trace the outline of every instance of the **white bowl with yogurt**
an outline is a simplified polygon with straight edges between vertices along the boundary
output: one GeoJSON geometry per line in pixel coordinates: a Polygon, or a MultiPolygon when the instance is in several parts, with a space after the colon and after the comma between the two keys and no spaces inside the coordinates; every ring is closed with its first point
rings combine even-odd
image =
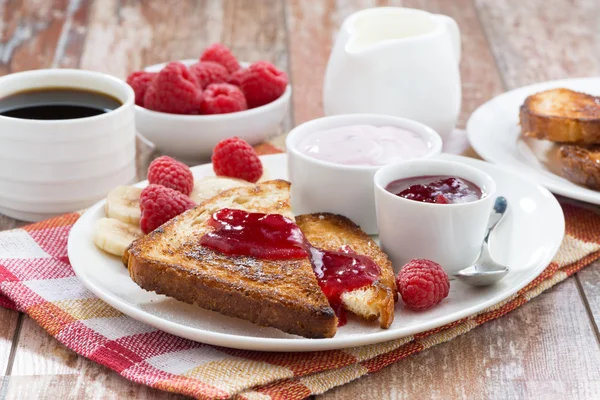
{"type": "Polygon", "coordinates": [[[442,141],[439,135],[432,129],[421,123],[408,119],[390,116],[373,114],[347,114],[316,119],[297,126],[287,135],[286,144],[288,155],[288,170],[291,183],[291,199],[294,212],[301,213],[331,212],[348,217],[369,234],[378,234],[374,195],[374,175],[379,168],[390,163],[429,158],[441,153],[442,141]]]}

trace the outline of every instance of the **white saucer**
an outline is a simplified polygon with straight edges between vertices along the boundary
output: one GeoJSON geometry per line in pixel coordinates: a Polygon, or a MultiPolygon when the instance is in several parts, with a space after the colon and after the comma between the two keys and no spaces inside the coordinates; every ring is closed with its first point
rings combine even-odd
{"type": "MultiPolygon", "coordinates": [[[[549,191],[523,178],[519,175],[482,161],[444,154],[440,158],[462,162],[477,167],[491,175],[498,184],[498,193],[508,198],[509,210],[505,220],[491,239],[492,254],[499,262],[510,267],[512,271],[498,284],[485,288],[471,288],[453,279],[449,297],[439,305],[425,312],[411,312],[404,307],[400,300],[396,306],[395,320],[390,329],[382,330],[375,324],[363,323],[350,317],[347,325],[340,328],[333,339],[307,339],[285,333],[273,328],[260,327],[244,320],[228,317],[143,290],[131,280],[120,259],[109,255],[96,248],[92,241],[93,223],[104,215],[104,200],[93,206],[79,219],[71,231],[68,244],[68,254],[75,272],[85,286],[102,299],[126,315],[178,336],[210,344],[241,349],[268,351],[313,351],[344,348],[386,341],[421,332],[450,323],[482,310],[507,298],[529,283],[542,272],[552,259],[561,244],[564,232],[564,217],[559,204],[549,191]]],[[[281,154],[261,157],[271,178],[287,179],[287,155],[281,154]]],[[[191,168],[196,177],[212,175],[212,166],[208,164],[191,168]]]]}
{"type": "Polygon", "coordinates": [[[600,97],[600,77],[568,79],[540,83],[513,90],[500,95],[480,106],[471,116],[467,124],[467,132],[470,143],[477,153],[486,160],[514,170],[528,176],[536,182],[546,187],[555,193],[568,197],[600,205],[600,191],[595,191],[573,183],[561,176],[555,160],[558,146],[550,142],[546,141],[524,138],[520,135],[519,116],[519,109],[528,95],[549,89],[562,87],[594,95],[600,97]]]}

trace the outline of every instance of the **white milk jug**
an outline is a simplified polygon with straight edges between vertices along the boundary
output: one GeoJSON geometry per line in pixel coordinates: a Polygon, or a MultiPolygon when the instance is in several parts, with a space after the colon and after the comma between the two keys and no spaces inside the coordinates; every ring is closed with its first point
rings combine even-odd
{"type": "Polygon", "coordinates": [[[353,113],[377,113],[409,118],[425,124],[437,131],[443,138],[447,137],[455,126],[460,109],[461,97],[461,86],[459,69],[460,51],[460,34],[458,26],[454,20],[447,16],[431,14],[422,10],[394,7],[383,7],[363,10],[353,14],[345,20],[337,38],[328,62],[324,85],[324,111],[326,115],[353,113]]]}

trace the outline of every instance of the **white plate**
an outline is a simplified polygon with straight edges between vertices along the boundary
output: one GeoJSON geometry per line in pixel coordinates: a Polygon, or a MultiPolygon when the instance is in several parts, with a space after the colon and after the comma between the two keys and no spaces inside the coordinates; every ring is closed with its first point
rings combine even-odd
{"type": "Polygon", "coordinates": [[[467,131],[469,140],[472,146],[480,156],[486,160],[512,169],[528,176],[536,182],[546,187],[555,193],[568,197],[600,205],[600,191],[591,190],[571,182],[561,176],[555,160],[557,147],[551,142],[520,137],[519,108],[529,95],[552,88],[563,87],[593,95],[600,96],[600,77],[592,77],[551,81],[532,85],[513,90],[500,95],[480,106],[471,116],[467,124],[467,131]]]}
{"type": "MultiPolygon", "coordinates": [[[[552,259],[561,243],[564,231],[564,218],[559,204],[549,191],[524,179],[519,175],[482,161],[442,154],[442,158],[463,162],[477,167],[489,173],[497,181],[498,193],[508,198],[509,208],[507,216],[491,240],[493,256],[511,268],[511,272],[498,284],[488,288],[471,288],[453,279],[449,297],[439,305],[425,312],[412,312],[404,308],[400,300],[396,306],[395,320],[389,330],[382,330],[375,324],[363,323],[350,317],[347,325],[340,328],[333,339],[307,339],[285,333],[273,328],[260,327],[244,320],[229,317],[180,302],[174,299],[143,290],[132,281],[119,258],[108,255],[95,247],[92,241],[93,223],[104,215],[104,200],[88,210],[77,222],[71,231],[68,244],[68,254],[75,273],[93,293],[126,315],[178,336],[210,344],[242,349],[268,351],[312,351],[344,348],[386,341],[425,331],[458,320],[502,301],[522,288],[540,274],[552,259]]],[[[282,154],[261,157],[271,178],[287,179],[287,155],[282,154]]],[[[208,164],[191,168],[196,178],[212,174],[212,166],[208,164]]]]}

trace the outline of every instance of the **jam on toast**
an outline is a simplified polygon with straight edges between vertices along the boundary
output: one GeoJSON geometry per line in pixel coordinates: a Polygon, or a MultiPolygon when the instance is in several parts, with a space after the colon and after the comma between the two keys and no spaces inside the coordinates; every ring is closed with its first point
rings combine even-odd
{"type": "Polygon", "coordinates": [[[334,251],[348,245],[354,252],[370,257],[380,268],[381,273],[379,279],[372,284],[355,290],[343,293],[341,297],[343,308],[361,318],[369,321],[378,320],[381,328],[389,328],[394,318],[394,309],[397,298],[397,293],[392,265],[387,256],[371,238],[355,224],[346,217],[327,213],[301,215],[296,217],[296,222],[310,243],[325,250],[334,251]]]}
{"type": "MultiPolygon", "coordinates": [[[[145,237],[134,242],[125,256],[131,277],[140,287],[231,316],[247,319],[260,325],[274,327],[286,332],[312,338],[323,338],[335,336],[338,320],[318,282],[308,257],[299,259],[271,260],[239,256],[229,256],[198,244],[200,237],[211,230],[208,219],[218,210],[226,208],[269,214],[281,214],[293,220],[289,200],[289,182],[276,180],[261,183],[251,187],[243,187],[227,190],[168,222],[145,237]]],[[[375,243],[354,224],[345,218],[328,214],[297,217],[298,225],[312,245],[333,249],[347,243],[358,253],[371,257],[381,268],[381,278],[368,287],[361,288],[351,293],[344,293],[344,308],[368,320],[380,319],[380,325],[387,328],[393,320],[393,306],[397,296],[391,263],[375,243]]]]}
{"type": "Polygon", "coordinates": [[[527,97],[520,110],[520,120],[522,132],[525,136],[557,142],[576,144],[595,144],[600,143],[600,97],[597,97],[563,88],[558,88],[541,92],[527,97]]]}

